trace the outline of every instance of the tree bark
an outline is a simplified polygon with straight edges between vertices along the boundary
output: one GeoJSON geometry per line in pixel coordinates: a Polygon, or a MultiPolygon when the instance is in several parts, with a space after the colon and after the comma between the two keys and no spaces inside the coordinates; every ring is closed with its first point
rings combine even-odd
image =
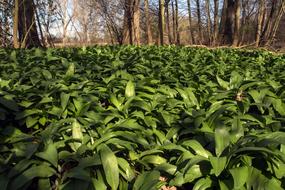
{"type": "Polygon", "coordinates": [[[159,0],[159,33],[160,41],[160,45],[164,45],[164,31],[165,21],[164,17],[165,11],[165,1],[163,0],[159,0]]]}
{"type": "Polygon", "coordinates": [[[258,12],[257,27],[255,39],[255,46],[258,47],[260,43],[260,39],[262,30],[262,25],[264,17],[263,16],[266,10],[265,9],[265,0],[260,0],[258,7],[258,12]]]}
{"type": "Polygon", "coordinates": [[[180,43],[180,39],[179,24],[179,19],[178,4],[178,0],[175,0],[175,24],[176,22],[175,26],[175,30],[177,38],[176,43],[176,45],[180,45],[181,41],[180,43]]]}
{"type": "Polygon", "coordinates": [[[194,31],[193,33],[192,18],[191,4],[191,0],[187,0],[188,10],[189,27],[189,34],[190,44],[195,44],[194,31]]]}
{"type": "Polygon", "coordinates": [[[167,28],[168,38],[169,44],[170,44],[174,43],[172,41],[172,36],[170,22],[169,6],[169,4],[170,0],[168,0],[165,2],[166,16],[166,22],[167,28]]]}
{"type": "Polygon", "coordinates": [[[218,23],[219,8],[219,0],[214,0],[214,25],[213,40],[213,44],[214,46],[218,45],[215,43],[217,43],[219,26],[218,24],[219,22],[218,23]]]}
{"type": "Polygon", "coordinates": [[[222,36],[222,44],[227,45],[232,45],[233,43],[234,37],[233,39],[234,33],[234,29],[235,21],[234,23],[235,17],[235,1],[233,0],[225,0],[224,3],[225,3],[223,9],[223,16],[222,16],[224,20],[221,21],[222,27],[221,25],[222,32],[221,30],[222,36]]]}
{"type": "Polygon", "coordinates": [[[13,47],[16,48],[20,48],[19,39],[18,39],[19,23],[19,0],[15,0],[14,4],[14,8],[13,23],[13,47]]]}
{"type": "Polygon", "coordinates": [[[203,44],[203,38],[202,29],[201,14],[200,4],[200,0],[196,0],[197,18],[198,16],[198,26],[199,40],[200,44],[203,44]]]}
{"type": "Polygon", "coordinates": [[[132,12],[133,14],[132,18],[133,18],[132,20],[133,30],[134,44],[136,45],[140,45],[140,10],[139,8],[140,0],[134,0],[133,3],[132,10],[133,8],[132,12]]]}
{"type": "Polygon", "coordinates": [[[212,42],[212,32],[211,27],[212,29],[211,25],[212,26],[211,20],[210,9],[210,4],[209,0],[206,0],[205,3],[206,10],[207,20],[207,25],[208,41],[208,45],[211,46],[212,42]]]}
{"type": "Polygon", "coordinates": [[[146,30],[147,40],[147,44],[150,45],[152,44],[152,39],[151,26],[149,14],[149,2],[148,0],[144,0],[145,15],[146,21],[146,30]]]}
{"type": "Polygon", "coordinates": [[[172,11],[172,23],[173,27],[172,25],[173,37],[173,42],[176,42],[177,41],[176,30],[176,21],[175,17],[176,13],[175,15],[175,9],[174,0],[171,1],[172,11]]]}
{"type": "Polygon", "coordinates": [[[232,45],[236,47],[236,45],[237,47],[239,43],[240,25],[240,10],[241,12],[240,4],[240,0],[235,0],[235,15],[234,28],[233,41],[232,45]]]}

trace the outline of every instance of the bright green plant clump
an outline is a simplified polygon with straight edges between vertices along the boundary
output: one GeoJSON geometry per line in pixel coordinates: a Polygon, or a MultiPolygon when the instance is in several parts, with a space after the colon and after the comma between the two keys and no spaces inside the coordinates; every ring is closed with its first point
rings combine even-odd
{"type": "Polygon", "coordinates": [[[126,190],[150,190],[171,188],[201,190],[205,189],[238,190],[285,189],[285,56],[272,54],[264,51],[221,49],[214,50],[177,47],[127,47],[114,46],[78,49],[16,50],[0,50],[0,190],[43,189],[126,190]]]}

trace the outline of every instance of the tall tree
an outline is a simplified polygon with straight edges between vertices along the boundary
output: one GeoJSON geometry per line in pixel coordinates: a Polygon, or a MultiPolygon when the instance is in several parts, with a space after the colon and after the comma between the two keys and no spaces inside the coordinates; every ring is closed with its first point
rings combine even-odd
{"type": "Polygon", "coordinates": [[[166,18],[167,31],[168,35],[168,40],[169,44],[172,44],[172,36],[170,22],[170,17],[169,6],[170,0],[166,0],[165,2],[166,18]]]}
{"type": "Polygon", "coordinates": [[[194,44],[195,42],[194,33],[192,23],[192,17],[191,4],[191,0],[187,0],[188,11],[188,15],[189,29],[189,34],[190,44],[194,44]]]}
{"type": "Polygon", "coordinates": [[[35,15],[35,6],[32,0],[15,0],[14,5],[14,29],[13,27],[14,35],[14,47],[17,48],[21,47],[22,48],[41,47],[42,45],[38,34],[35,15]]]}
{"type": "Polygon", "coordinates": [[[165,1],[163,0],[159,0],[159,33],[160,45],[164,45],[164,33],[165,21],[164,17],[165,13],[165,1]]]}
{"type": "Polygon", "coordinates": [[[140,44],[140,13],[139,6],[140,0],[125,0],[125,14],[124,23],[125,21],[124,28],[124,40],[125,44],[128,40],[129,42],[129,44],[133,44],[138,45],[140,44]]]}
{"type": "Polygon", "coordinates": [[[151,25],[149,13],[149,2],[148,0],[144,0],[144,9],[145,13],[146,25],[146,29],[147,43],[148,45],[152,44],[152,38],[151,25]]]}
{"type": "Polygon", "coordinates": [[[262,30],[262,24],[264,21],[264,15],[266,10],[265,7],[265,0],[260,0],[258,6],[258,12],[257,27],[255,38],[255,46],[258,47],[260,43],[260,39],[262,30]]]}
{"type": "Polygon", "coordinates": [[[15,0],[14,3],[14,7],[13,22],[13,44],[14,48],[19,48],[20,46],[19,40],[18,38],[19,22],[19,0],[15,0]]]}
{"type": "Polygon", "coordinates": [[[177,38],[176,40],[176,44],[179,45],[180,45],[181,41],[180,43],[180,38],[179,23],[179,17],[178,4],[178,0],[175,0],[175,24],[176,22],[175,26],[175,30],[177,38]]]}
{"type": "Polygon", "coordinates": [[[219,22],[218,18],[219,19],[218,17],[219,13],[219,0],[214,0],[214,25],[213,40],[213,45],[215,46],[217,42],[218,36],[218,32],[219,22]]]}
{"type": "Polygon", "coordinates": [[[207,17],[207,25],[208,41],[208,45],[210,45],[211,47],[212,39],[212,25],[211,21],[210,6],[210,0],[205,0],[206,13],[207,17]]]}
{"type": "Polygon", "coordinates": [[[198,21],[198,31],[200,44],[204,43],[203,42],[202,26],[201,11],[200,4],[200,0],[196,0],[197,17],[198,21]]]}
{"type": "Polygon", "coordinates": [[[235,12],[234,29],[233,40],[232,45],[234,46],[238,46],[240,33],[240,10],[241,12],[240,4],[240,0],[236,0],[235,3],[235,12]]]}

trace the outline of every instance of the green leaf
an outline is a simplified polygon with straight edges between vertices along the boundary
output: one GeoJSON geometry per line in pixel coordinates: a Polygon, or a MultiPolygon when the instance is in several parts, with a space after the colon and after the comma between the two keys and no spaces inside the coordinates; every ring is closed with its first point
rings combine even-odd
{"type": "Polygon", "coordinates": [[[46,80],[48,80],[52,79],[52,73],[51,75],[50,71],[46,70],[42,70],[43,76],[44,76],[46,80]]]}
{"type": "Polygon", "coordinates": [[[238,88],[240,85],[243,79],[241,75],[237,72],[236,71],[232,71],[230,80],[230,84],[229,85],[230,89],[238,88]]]}
{"type": "Polygon", "coordinates": [[[102,147],[100,150],[100,154],[101,160],[105,174],[106,180],[110,186],[112,190],[117,190],[117,189],[119,185],[119,172],[118,163],[117,159],[115,155],[109,147],[105,145],[102,145],[102,147]]]}
{"type": "Polygon", "coordinates": [[[149,172],[145,172],[137,177],[137,178],[134,184],[133,189],[134,190],[157,190],[157,184],[161,181],[159,180],[160,176],[160,173],[157,171],[153,171],[149,172]]]}
{"type": "Polygon", "coordinates": [[[198,141],[194,140],[188,140],[186,141],[185,141],[181,144],[184,146],[189,147],[194,151],[195,151],[196,154],[204,157],[207,158],[212,155],[211,154],[211,153],[205,149],[204,148],[198,141]]]}
{"type": "Polygon", "coordinates": [[[223,88],[228,90],[229,88],[229,82],[227,82],[222,79],[217,75],[216,78],[219,85],[223,88]]]}
{"type": "Polygon", "coordinates": [[[27,128],[30,128],[34,126],[38,121],[38,117],[30,117],[30,116],[26,118],[26,124],[27,128]]]}
{"type": "Polygon", "coordinates": [[[72,138],[78,140],[82,141],[80,142],[73,142],[72,145],[73,150],[75,150],[75,151],[81,146],[83,138],[82,128],[79,122],[75,119],[74,120],[72,124],[72,138]]]}
{"type": "Polygon", "coordinates": [[[57,168],[58,162],[58,153],[56,147],[52,142],[47,142],[49,143],[45,145],[45,148],[43,152],[40,152],[36,153],[36,157],[37,156],[49,162],[56,168],[57,168]]]}
{"type": "Polygon", "coordinates": [[[227,160],[227,158],[225,157],[211,157],[213,156],[209,157],[209,159],[213,168],[213,170],[214,174],[218,177],[225,168],[227,160]]]}
{"type": "Polygon", "coordinates": [[[230,172],[233,178],[234,182],[234,189],[241,189],[243,187],[246,182],[248,178],[249,172],[249,168],[247,167],[237,167],[239,168],[234,168],[230,169],[230,172]]]}
{"type": "Polygon", "coordinates": [[[61,103],[61,107],[63,111],[64,111],[67,106],[68,102],[69,102],[70,94],[66,94],[62,92],[60,95],[61,103]]]}
{"type": "Polygon", "coordinates": [[[193,188],[193,190],[206,190],[206,189],[211,187],[212,185],[212,180],[208,177],[206,178],[202,178],[196,182],[193,188]]]}
{"type": "Polygon", "coordinates": [[[75,64],[74,63],[70,63],[67,71],[65,75],[67,77],[72,77],[74,75],[75,71],[75,64]]]}
{"type": "Polygon", "coordinates": [[[17,111],[15,112],[19,111],[19,108],[16,102],[11,98],[6,97],[4,96],[5,97],[0,97],[0,105],[2,104],[3,106],[13,111],[17,111]]]}
{"type": "Polygon", "coordinates": [[[120,172],[128,182],[131,182],[135,177],[134,169],[132,169],[130,165],[125,159],[121,158],[117,158],[118,163],[120,170],[120,172]]]}
{"type": "Polygon", "coordinates": [[[219,157],[227,146],[230,144],[230,136],[228,131],[226,127],[220,127],[216,129],[215,130],[215,147],[216,155],[219,157]]]}
{"type": "Polygon", "coordinates": [[[128,81],[127,86],[126,84],[125,95],[127,98],[134,96],[135,96],[135,86],[133,82],[134,81],[128,81]]]}
{"type": "Polygon", "coordinates": [[[21,188],[22,187],[27,183],[33,179],[37,177],[40,178],[45,178],[50,177],[56,173],[55,170],[50,167],[46,165],[40,165],[38,166],[34,166],[30,168],[25,171],[20,175],[13,180],[10,184],[10,189],[16,190],[21,188]]]}

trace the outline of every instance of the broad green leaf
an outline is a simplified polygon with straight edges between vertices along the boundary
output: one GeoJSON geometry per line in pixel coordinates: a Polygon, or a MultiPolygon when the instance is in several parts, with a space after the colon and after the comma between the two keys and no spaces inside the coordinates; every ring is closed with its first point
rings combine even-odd
{"type": "Polygon", "coordinates": [[[83,138],[82,126],[80,124],[75,118],[72,124],[72,138],[78,140],[82,141],[80,142],[74,142],[73,141],[72,146],[75,151],[81,146],[83,138]]]}
{"type": "Polygon", "coordinates": [[[30,117],[30,116],[26,118],[26,124],[27,128],[30,128],[34,126],[38,121],[38,117],[30,117]]]}
{"type": "Polygon", "coordinates": [[[56,168],[57,168],[58,162],[58,153],[55,145],[54,145],[51,141],[47,143],[43,152],[40,152],[36,153],[36,157],[37,156],[49,162],[56,168]]]}
{"type": "Polygon", "coordinates": [[[204,148],[198,141],[194,140],[188,140],[186,141],[185,141],[181,144],[184,146],[189,147],[194,151],[195,151],[196,154],[204,157],[207,158],[212,155],[211,154],[211,153],[205,149],[204,148]]]}
{"type": "Polygon", "coordinates": [[[219,158],[220,157],[225,148],[230,144],[230,136],[228,131],[226,127],[221,127],[216,129],[215,130],[215,148],[216,154],[219,158]]]}
{"type": "Polygon", "coordinates": [[[61,102],[61,106],[62,110],[65,110],[66,106],[67,108],[68,101],[69,103],[70,94],[66,94],[62,92],[60,95],[61,102]]]}
{"type": "Polygon", "coordinates": [[[75,71],[75,64],[74,63],[70,63],[67,71],[65,75],[67,77],[72,77],[74,75],[75,71]]]}
{"type": "Polygon", "coordinates": [[[161,181],[159,180],[160,176],[160,173],[157,171],[153,171],[151,172],[145,172],[138,176],[133,186],[133,190],[156,190],[157,188],[157,184],[161,181]]]}
{"type": "Polygon", "coordinates": [[[135,173],[133,168],[131,168],[130,164],[127,162],[128,161],[122,158],[117,158],[118,164],[121,172],[120,172],[128,182],[131,182],[135,177],[135,173]]]}
{"type": "Polygon", "coordinates": [[[205,190],[211,187],[212,185],[212,180],[208,177],[206,178],[202,178],[196,182],[193,188],[193,190],[205,190]]]}
{"type": "Polygon", "coordinates": [[[229,88],[229,82],[227,82],[222,79],[217,75],[216,78],[219,85],[223,88],[228,90],[229,88]]]}
{"type": "Polygon", "coordinates": [[[112,190],[117,190],[119,183],[119,170],[118,163],[117,159],[115,155],[112,151],[108,146],[105,145],[101,147],[100,154],[101,160],[105,174],[106,180],[110,186],[112,190]]]}
{"type": "Polygon", "coordinates": [[[135,96],[135,83],[134,85],[133,81],[129,81],[126,86],[125,92],[125,96],[128,98],[133,97],[131,96],[135,96]]]}
{"type": "Polygon", "coordinates": [[[20,175],[13,180],[10,185],[9,184],[10,189],[16,190],[20,189],[27,183],[33,179],[37,177],[38,178],[45,178],[50,177],[55,174],[55,170],[50,167],[46,165],[40,165],[38,166],[33,166],[28,169],[25,171],[20,175]]]}
{"type": "Polygon", "coordinates": [[[213,170],[214,174],[218,177],[225,168],[227,160],[227,158],[225,157],[211,157],[213,156],[209,157],[209,159],[213,168],[213,170]]]}
{"type": "Polygon", "coordinates": [[[248,178],[249,172],[249,168],[247,167],[236,167],[238,168],[234,168],[230,169],[230,172],[233,178],[234,182],[234,189],[241,189],[244,185],[246,182],[248,178]]]}
{"type": "Polygon", "coordinates": [[[16,102],[12,99],[4,96],[5,97],[0,97],[0,105],[2,105],[7,108],[11,110],[16,112],[19,111],[19,108],[16,102]]]}

